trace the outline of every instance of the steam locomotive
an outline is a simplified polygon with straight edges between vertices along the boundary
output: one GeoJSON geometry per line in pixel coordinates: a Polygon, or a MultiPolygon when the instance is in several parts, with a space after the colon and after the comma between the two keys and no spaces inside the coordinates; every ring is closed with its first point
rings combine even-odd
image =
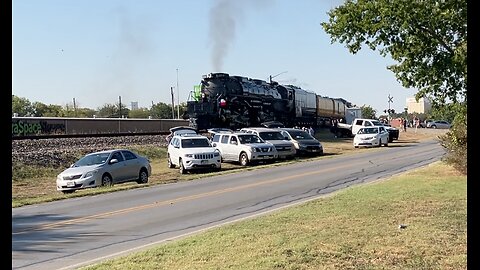
{"type": "Polygon", "coordinates": [[[315,127],[327,125],[334,119],[345,118],[346,108],[349,103],[345,99],[324,97],[292,85],[282,85],[277,82],[271,82],[239,76],[232,76],[226,73],[211,73],[202,76],[201,84],[195,87],[191,96],[193,100],[187,102],[187,110],[184,118],[189,120],[189,125],[198,130],[205,130],[209,128],[225,128],[236,129],[251,126],[258,126],[266,122],[282,122],[286,127],[301,126],[310,126],[315,127]]]}

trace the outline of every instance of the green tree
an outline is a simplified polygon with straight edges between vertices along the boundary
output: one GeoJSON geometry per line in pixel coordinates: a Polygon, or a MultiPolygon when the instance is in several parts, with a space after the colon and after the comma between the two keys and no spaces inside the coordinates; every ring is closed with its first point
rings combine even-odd
{"type": "Polygon", "coordinates": [[[371,106],[364,105],[360,107],[363,118],[374,119],[376,119],[376,110],[371,107],[371,106]]]}
{"type": "Polygon", "coordinates": [[[451,133],[444,137],[442,143],[452,155],[461,155],[447,160],[455,162],[467,159],[466,134],[459,132],[467,126],[467,0],[434,0],[428,1],[420,0],[416,1],[408,0],[347,0],[344,4],[328,11],[329,21],[321,23],[323,28],[331,37],[331,43],[337,42],[344,43],[351,53],[356,54],[364,45],[373,50],[378,50],[383,57],[389,55],[397,64],[386,67],[395,74],[398,81],[405,87],[419,89],[415,96],[417,100],[426,97],[432,101],[432,106],[448,110],[455,116],[451,133]]]}
{"type": "Polygon", "coordinates": [[[103,106],[98,108],[98,117],[112,118],[117,117],[118,119],[118,107],[114,104],[104,104],[103,106]]]}
{"type": "Polygon", "coordinates": [[[174,110],[175,117],[172,117],[172,106],[161,102],[158,103],[153,105],[150,111],[151,114],[153,118],[160,119],[171,119],[176,118],[177,110],[174,110]]]}
{"type": "Polygon", "coordinates": [[[17,97],[19,96],[12,95],[12,117],[15,113],[22,117],[25,116],[32,116],[35,114],[35,110],[33,106],[29,100],[25,98],[17,97]]]}
{"type": "Polygon", "coordinates": [[[443,0],[423,1],[401,0],[347,0],[344,4],[328,12],[329,21],[320,24],[331,37],[332,42],[344,43],[351,53],[356,53],[361,49],[363,44],[374,50],[378,49],[382,56],[390,55],[398,64],[392,65],[388,67],[405,88],[418,88],[417,98],[428,97],[435,103],[445,104],[449,101],[453,102],[466,100],[467,96],[467,0],[443,0]]]}
{"type": "Polygon", "coordinates": [[[145,108],[141,108],[134,110],[130,110],[128,116],[130,118],[148,118],[150,115],[150,110],[149,110],[145,108]]]}
{"type": "Polygon", "coordinates": [[[47,105],[41,102],[34,102],[32,106],[33,106],[34,110],[34,116],[39,117],[60,117],[64,116],[64,112],[62,107],[59,105],[47,105]]]}
{"type": "Polygon", "coordinates": [[[89,108],[77,108],[76,118],[77,117],[88,118],[92,118],[94,117],[92,116],[97,114],[97,111],[94,110],[89,108]]]}

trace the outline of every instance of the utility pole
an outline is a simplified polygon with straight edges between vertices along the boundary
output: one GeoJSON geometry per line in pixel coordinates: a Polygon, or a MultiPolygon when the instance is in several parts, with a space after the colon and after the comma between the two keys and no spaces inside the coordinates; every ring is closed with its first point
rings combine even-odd
{"type": "Polygon", "coordinates": [[[174,94],[173,87],[171,87],[171,92],[172,108],[172,119],[175,119],[175,114],[174,109],[175,105],[174,100],[174,94]]]}
{"type": "Polygon", "coordinates": [[[122,105],[121,100],[121,96],[119,96],[119,118],[122,118],[122,106],[121,108],[122,105]]]}
{"type": "Polygon", "coordinates": [[[76,105],[75,98],[73,98],[73,101],[74,113],[75,118],[77,116],[76,109],[76,105]]]}
{"type": "Polygon", "coordinates": [[[176,84],[177,90],[177,114],[179,120],[180,118],[180,105],[179,92],[178,77],[178,67],[176,70],[177,76],[177,80],[176,84]]]}

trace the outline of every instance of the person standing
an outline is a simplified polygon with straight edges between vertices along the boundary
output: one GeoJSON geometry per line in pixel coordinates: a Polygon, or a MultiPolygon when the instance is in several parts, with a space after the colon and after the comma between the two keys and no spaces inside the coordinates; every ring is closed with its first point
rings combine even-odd
{"type": "Polygon", "coordinates": [[[315,134],[315,132],[314,130],[311,125],[308,130],[309,133],[313,138],[315,134]]]}
{"type": "Polygon", "coordinates": [[[406,118],[402,118],[403,125],[403,129],[405,133],[407,130],[407,122],[408,122],[406,118]]]}

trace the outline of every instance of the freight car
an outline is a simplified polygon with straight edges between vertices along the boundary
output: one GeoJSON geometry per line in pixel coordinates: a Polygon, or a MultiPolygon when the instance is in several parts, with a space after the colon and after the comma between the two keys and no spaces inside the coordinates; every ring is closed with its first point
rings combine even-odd
{"type": "Polygon", "coordinates": [[[342,99],[337,99],[320,96],[313,92],[291,85],[281,85],[276,82],[271,82],[239,76],[231,76],[226,73],[210,73],[202,77],[201,84],[195,88],[192,94],[193,101],[187,101],[187,111],[183,118],[190,120],[189,125],[199,130],[205,130],[209,128],[225,128],[236,129],[249,126],[258,126],[264,122],[277,121],[282,123],[286,126],[320,126],[329,124],[331,119],[345,118],[346,108],[346,102],[342,99]]]}
{"type": "Polygon", "coordinates": [[[12,117],[12,139],[35,138],[58,137],[90,136],[139,135],[168,134],[171,127],[188,125],[188,121],[181,119],[140,119],[118,118],[74,118],[52,117],[12,117]]]}

